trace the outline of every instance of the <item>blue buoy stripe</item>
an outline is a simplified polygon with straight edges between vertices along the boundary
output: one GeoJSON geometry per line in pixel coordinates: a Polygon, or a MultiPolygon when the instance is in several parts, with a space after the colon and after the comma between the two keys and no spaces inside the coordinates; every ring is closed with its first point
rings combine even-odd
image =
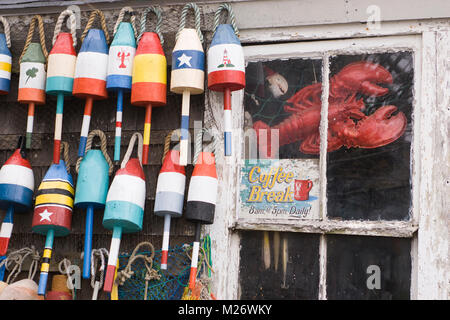
{"type": "Polygon", "coordinates": [[[198,69],[203,71],[205,67],[205,61],[204,52],[196,50],[178,50],[173,52],[172,57],[172,70],[183,69],[198,69]]]}

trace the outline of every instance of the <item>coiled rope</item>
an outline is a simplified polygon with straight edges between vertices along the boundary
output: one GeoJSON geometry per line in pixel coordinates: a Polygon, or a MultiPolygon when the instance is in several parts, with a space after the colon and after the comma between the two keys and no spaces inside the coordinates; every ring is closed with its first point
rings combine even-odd
{"type": "Polygon", "coordinates": [[[56,41],[58,35],[61,31],[62,25],[64,21],[67,16],[69,17],[70,28],[70,32],[72,36],[73,41],[73,45],[75,48],[77,43],[76,32],[76,18],[74,12],[71,10],[67,9],[62,12],[61,13],[58,18],[55,26],[54,33],[52,41],[52,45],[54,45],[56,41]]]}
{"type": "Polygon", "coordinates": [[[195,27],[196,31],[201,42],[203,45],[204,39],[200,28],[201,22],[200,10],[199,7],[194,3],[188,3],[183,7],[178,30],[176,36],[176,40],[178,39],[179,35],[181,32],[185,27],[186,21],[186,17],[189,10],[191,9],[194,11],[195,27]]]}
{"type": "Polygon", "coordinates": [[[155,28],[155,32],[158,36],[160,40],[161,45],[163,45],[164,41],[163,36],[161,32],[162,18],[162,13],[160,9],[154,6],[151,6],[146,8],[142,14],[140,24],[140,30],[139,34],[137,38],[137,42],[139,42],[144,32],[145,32],[147,20],[147,14],[151,12],[153,12],[155,15],[157,19],[155,28]]]}

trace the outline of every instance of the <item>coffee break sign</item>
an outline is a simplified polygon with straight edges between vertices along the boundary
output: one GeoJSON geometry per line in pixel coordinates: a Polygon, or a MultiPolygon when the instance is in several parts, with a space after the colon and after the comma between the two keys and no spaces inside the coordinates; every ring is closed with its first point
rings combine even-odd
{"type": "Polygon", "coordinates": [[[240,209],[239,218],[291,219],[319,219],[319,159],[265,159],[263,160],[245,160],[242,166],[241,173],[240,196],[240,209]]]}

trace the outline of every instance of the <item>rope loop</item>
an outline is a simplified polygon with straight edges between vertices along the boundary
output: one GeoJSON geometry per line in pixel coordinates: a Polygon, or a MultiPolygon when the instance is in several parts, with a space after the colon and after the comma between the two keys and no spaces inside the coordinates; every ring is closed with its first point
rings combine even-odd
{"type": "Polygon", "coordinates": [[[106,41],[108,43],[109,43],[110,37],[107,28],[105,17],[103,13],[103,12],[98,9],[97,9],[91,12],[91,14],[84,30],[81,36],[81,41],[83,42],[86,35],[89,30],[92,26],[96,16],[99,16],[101,24],[101,27],[105,35],[106,41]]]}
{"type": "Polygon", "coordinates": [[[69,17],[70,28],[70,32],[72,36],[73,41],[73,45],[75,48],[77,43],[76,32],[76,18],[75,14],[72,10],[68,9],[66,9],[60,14],[57,20],[52,41],[52,45],[54,45],[56,41],[56,39],[58,35],[61,31],[62,25],[64,21],[67,16],[69,17]]]}
{"type": "Polygon", "coordinates": [[[177,139],[179,140],[181,136],[181,131],[180,129],[176,129],[172,131],[166,136],[165,141],[163,154],[161,162],[163,163],[166,155],[168,152],[170,148],[170,145],[172,141],[172,136],[175,134],[177,134],[179,138],[177,139]]]}
{"type": "Polygon", "coordinates": [[[69,150],[69,146],[68,142],[64,141],[61,141],[60,148],[60,152],[63,152],[63,158],[66,165],[66,169],[69,174],[70,174],[70,163],[69,150]]]}
{"type": "Polygon", "coordinates": [[[143,137],[141,133],[137,132],[132,135],[132,136],[129,143],[128,148],[124,156],[124,158],[121,164],[121,168],[124,168],[129,160],[130,157],[133,150],[136,139],[138,139],[138,148],[137,153],[139,161],[142,167],[142,163],[143,143],[143,137]]]}
{"type": "Polygon", "coordinates": [[[239,31],[236,25],[236,23],[234,13],[230,4],[228,3],[222,3],[218,8],[215,13],[214,18],[213,34],[214,34],[219,24],[220,16],[223,10],[224,11],[228,11],[228,17],[234,31],[237,36],[239,35],[239,31]]]}
{"type": "Polygon", "coordinates": [[[97,263],[98,259],[100,261],[100,265],[98,269],[100,273],[99,282],[99,287],[103,287],[104,275],[106,257],[110,254],[106,248],[101,248],[99,249],[93,249],[91,253],[91,287],[95,289],[96,273],[97,267],[97,263]]]}
{"type": "Polygon", "coordinates": [[[199,7],[194,3],[188,3],[183,7],[180,21],[179,28],[176,35],[176,40],[178,39],[179,35],[181,32],[185,27],[186,21],[186,17],[189,10],[190,9],[194,10],[195,27],[196,31],[201,42],[203,45],[204,39],[200,28],[201,22],[200,10],[199,7]]]}
{"type": "Polygon", "coordinates": [[[219,138],[218,140],[215,135],[210,132],[210,128],[202,128],[197,134],[195,138],[195,151],[193,160],[194,166],[197,161],[199,155],[203,148],[203,134],[205,133],[209,133],[212,138],[212,142],[207,146],[210,148],[210,152],[216,155],[216,152],[218,149],[219,138]]]}
{"type": "Polygon", "coordinates": [[[9,23],[5,17],[1,16],[0,17],[0,23],[2,23],[4,28],[4,32],[6,40],[7,46],[9,48],[11,48],[10,29],[10,27],[9,23]]]}
{"type": "Polygon", "coordinates": [[[137,38],[137,42],[139,42],[142,36],[145,31],[147,21],[147,17],[148,13],[152,12],[156,15],[157,20],[155,28],[155,32],[159,37],[161,45],[163,45],[164,41],[163,36],[161,32],[162,18],[162,11],[158,8],[154,6],[151,6],[146,8],[142,14],[140,24],[140,30],[139,34],[137,38]]]}
{"type": "MultiPolygon", "coordinates": [[[[92,144],[94,137],[98,136],[100,138],[101,142],[101,150],[106,161],[107,161],[109,168],[108,174],[111,175],[113,171],[114,167],[114,166],[107,152],[107,140],[106,136],[104,132],[98,129],[91,131],[88,136],[86,145],[85,150],[85,155],[92,148],[92,144]]],[[[76,170],[77,174],[79,172],[79,168],[83,157],[79,157],[76,164],[76,170]]]]}
{"type": "Polygon", "coordinates": [[[120,24],[123,20],[124,17],[127,12],[130,13],[130,22],[132,26],[134,33],[135,38],[137,37],[136,18],[135,13],[132,7],[131,7],[128,6],[124,7],[120,10],[118,18],[114,27],[113,34],[114,37],[120,24]]]}
{"type": "Polygon", "coordinates": [[[48,54],[48,52],[46,48],[45,37],[45,33],[43,21],[41,16],[39,15],[34,15],[30,22],[30,25],[25,44],[24,48],[21,55],[19,59],[19,64],[21,63],[23,56],[24,55],[32,40],[36,22],[37,20],[41,48],[47,62],[48,54]]]}

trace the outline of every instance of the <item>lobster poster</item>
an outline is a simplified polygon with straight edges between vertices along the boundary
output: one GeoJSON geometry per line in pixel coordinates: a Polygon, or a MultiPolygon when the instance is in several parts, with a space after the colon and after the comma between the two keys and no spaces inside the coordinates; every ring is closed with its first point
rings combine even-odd
{"type": "MultiPolygon", "coordinates": [[[[328,102],[328,127],[321,131],[323,71],[322,58],[295,58],[258,61],[249,61],[246,68],[246,86],[244,94],[244,159],[269,159],[273,162],[266,167],[289,166],[293,171],[296,180],[305,180],[305,170],[310,179],[319,176],[319,160],[321,151],[326,155],[326,184],[327,216],[331,218],[354,220],[377,220],[408,219],[411,200],[410,170],[411,166],[410,153],[411,149],[414,94],[414,72],[413,53],[406,51],[397,52],[332,56],[329,61],[328,102]],[[321,134],[326,134],[327,150],[321,150],[321,134]]],[[[270,207],[266,197],[257,198],[261,201],[256,207],[248,193],[253,186],[247,180],[253,166],[245,161],[241,167],[241,215],[249,217],[251,208],[270,207]]],[[[307,217],[315,219],[314,203],[307,217]]],[[[313,182],[312,196],[318,196],[313,182]]],[[[259,215],[266,217],[266,213],[259,215]]]]}
{"type": "Polygon", "coordinates": [[[299,161],[287,159],[282,160],[278,159],[265,159],[256,161],[250,160],[246,160],[241,171],[240,198],[241,205],[239,218],[292,219],[319,219],[319,164],[318,159],[314,159],[299,161]]]}

